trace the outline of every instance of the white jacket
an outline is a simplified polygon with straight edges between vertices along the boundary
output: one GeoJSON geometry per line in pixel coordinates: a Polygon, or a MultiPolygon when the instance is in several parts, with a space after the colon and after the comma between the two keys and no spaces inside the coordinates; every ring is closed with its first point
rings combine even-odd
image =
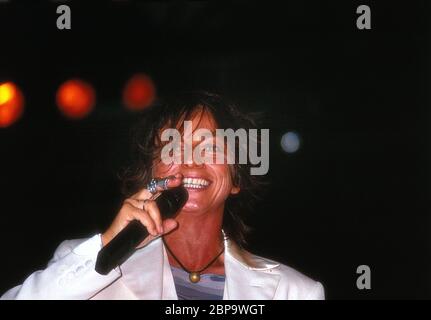
{"type": "MultiPolygon", "coordinates": [[[[159,299],[178,299],[167,255],[163,243],[159,237],[146,246],[136,251],[125,263],[104,276],[99,274],[94,270],[97,254],[101,247],[101,239],[99,234],[89,239],[65,240],[57,249],[52,259],[45,270],[35,272],[26,279],[23,284],[11,289],[4,294],[0,299],[159,299]]],[[[255,255],[241,249],[233,242],[225,238],[225,272],[226,278],[223,299],[249,300],[272,299],[324,299],[324,290],[320,283],[314,281],[289,267],[255,255]]]]}

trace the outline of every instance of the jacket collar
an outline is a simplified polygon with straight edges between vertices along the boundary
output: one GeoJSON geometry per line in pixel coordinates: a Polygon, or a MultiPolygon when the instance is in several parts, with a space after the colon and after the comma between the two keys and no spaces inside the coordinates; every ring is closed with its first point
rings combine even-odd
{"type": "MultiPolygon", "coordinates": [[[[273,261],[256,256],[242,249],[236,244],[224,235],[225,257],[225,272],[226,276],[224,294],[223,299],[272,299],[275,293],[279,280],[279,275],[271,270],[280,265],[273,261]]],[[[153,299],[158,300],[165,299],[174,300],[178,299],[170,266],[165,248],[161,239],[157,238],[146,246],[138,250],[121,266],[122,276],[120,282],[131,291],[136,299],[153,299]]],[[[119,284],[113,287],[119,287],[119,284]]]]}
{"type": "Polygon", "coordinates": [[[223,231],[224,236],[225,256],[225,272],[226,276],[223,300],[268,300],[273,299],[280,279],[279,274],[273,273],[273,269],[280,265],[272,261],[252,254],[245,250],[240,248],[234,241],[230,240],[223,231]]]}
{"type": "Polygon", "coordinates": [[[230,256],[246,268],[250,270],[261,271],[267,270],[278,267],[280,265],[273,261],[256,256],[241,248],[233,241],[229,240],[229,239],[223,230],[224,241],[224,245],[226,254],[230,256]]]}

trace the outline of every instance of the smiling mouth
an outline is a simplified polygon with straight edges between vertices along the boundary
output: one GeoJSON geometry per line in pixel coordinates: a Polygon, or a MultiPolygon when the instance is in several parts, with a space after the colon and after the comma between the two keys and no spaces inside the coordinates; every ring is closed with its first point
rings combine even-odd
{"type": "Polygon", "coordinates": [[[211,183],[211,181],[201,178],[195,178],[187,177],[183,179],[183,185],[185,188],[194,189],[204,189],[208,187],[211,183]]]}

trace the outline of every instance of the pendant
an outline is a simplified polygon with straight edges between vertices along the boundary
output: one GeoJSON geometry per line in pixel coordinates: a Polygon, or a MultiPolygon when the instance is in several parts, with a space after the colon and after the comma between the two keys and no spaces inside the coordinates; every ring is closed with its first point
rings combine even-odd
{"type": "Polygon", "coordinates": [[[200,274],[197,272],[190,272],[189,275],[189,279],[192,283],[196,283],[200,281],[200,274]]]}

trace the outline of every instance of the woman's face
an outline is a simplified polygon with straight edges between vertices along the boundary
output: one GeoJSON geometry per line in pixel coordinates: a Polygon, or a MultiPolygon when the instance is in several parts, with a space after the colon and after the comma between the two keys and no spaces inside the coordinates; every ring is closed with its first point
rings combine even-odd
{"type": "MultiPolygon", "coordinates": [[[[194,161],[190,163],[184,163],[183,151],[181,151],[182,164],[176,164],[174,163],[166,164],[162,161],[157,161],[153,170],[153,176],[158,177],[164,177],[178,173],[184,175],[183,184],[189,192],[189,198],[182,211],[199,214],[211,212],[220,209],[223,211],[224,204],[229,195],[238,193],[240,189],[233,184],[230,167],[228,163],[219,164],[215,163],[205,163],[199,164],[194,161]]],[[[215,140],[216,124],[212,116],[207,112],[197,112],[192,118],[193,133],[198,129],[207,129],[212,132],[215,140]]],[[[212,148],[212,146],[205,149],[205,153],[210,152],[216,152],[217,150],[212,148]]],[[[193,151],[198,144],[202,141],[193,141],[193,151]]],[[[192,138],[185,136],[183,141],[192,141],[192,138]]]]}

